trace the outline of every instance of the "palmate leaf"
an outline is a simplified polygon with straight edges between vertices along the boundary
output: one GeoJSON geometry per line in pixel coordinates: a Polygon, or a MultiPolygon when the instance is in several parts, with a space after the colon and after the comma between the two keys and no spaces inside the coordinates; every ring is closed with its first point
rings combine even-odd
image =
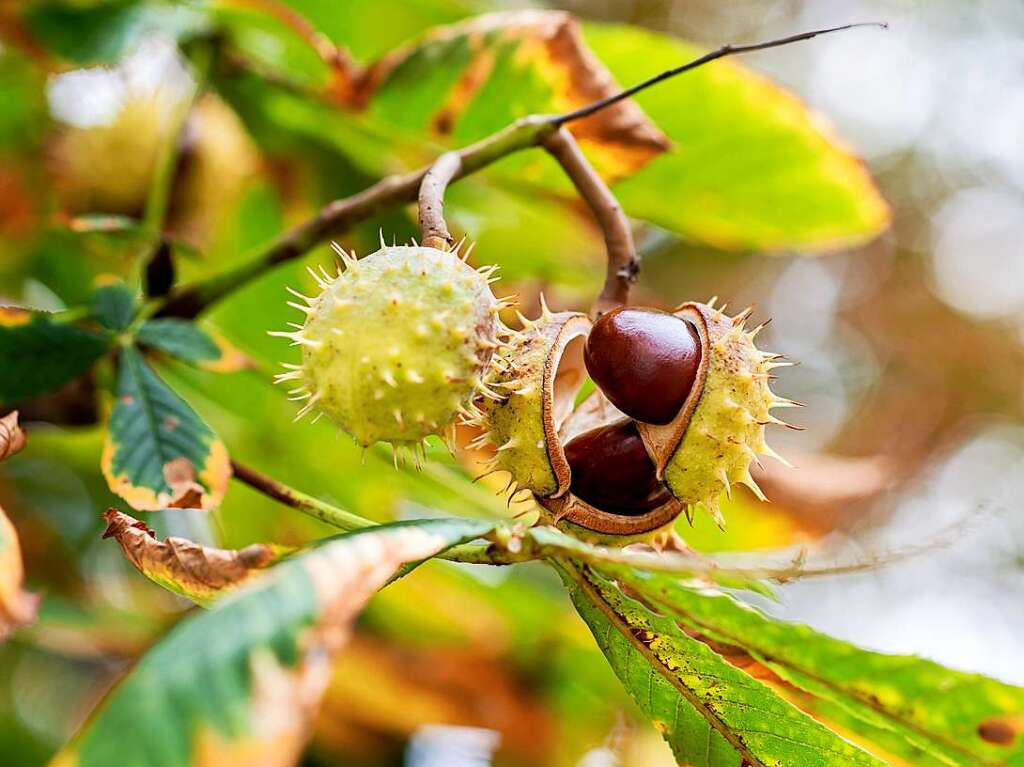
{"type": "Polygon", "coordinates": [[[565,566],[561,569],[575,607],[586,622],[619,679],[668,742],[680,763],[697,767],[781,766],[792,767],[880,767],[885,764],[808,716],[764,684],[735,667],[703,643],[684,632],[674,620],[655,614],[590,568],[565,566]]]}
{"type": "Polygon", "coordinates": [[[0,307],[0,404],[18,401],[50,392],[67,383],[91,368],[100,357],[112,347],[110,339],[81,328],[43,312],[34,312],[18,308],[0,307]]]}
{"type": "Polygon", "coordinates": [[[103,515],[107,525],[103,538],[115,538],[126,558],[142,574],[159,585],[202,606],[207,606],[245,583],[257,574],[274,563],[291,549],[271,544],[253,544],[237,550],[223,549],[203,546],[182,538],[172,537],[162,541],[142,522],[115,509],[110,509],[103,515]]]}
{"type": "Polygon", "coordinates": [[[137,510],[151,511],[172,507],[215,508],[223,498],[230,475],[228,454],[223,444],[187,403],[175,394],[149,367],[136,348],[125,347],[121,354],[116,404],[112,412],[101,464],[110,488],[137,510]]]}
{"type": "Polygon", "coordinates": [[[157,645],[102,702],[87,725],[56,758],[52,767],[196,767],[246,765],[283,767],[295,764],[303,747],[331,671],[331,659],[348,638],[350,624],[364,605],[403,565],[427,559],[456,544],[488,533],[492,525],[479,521],[444,519],[386,525],[338,537],[273,567],[257,580],[219,603],[213,610],[188,617],[157,645]]]}
{"type": "Polygon", "coordinates": [[[838,723],[917,766],[944,765],[1024,765],[1024,738],[1020,734],[1024,721],[1024,690],[978,675],[954,671],[913,656],[885,656],[821,634],[808,627],[774,620],[726,595],[692,591],[669,577],[622,568],[609,570],[622,583],[640,593],[656,609],[709,640],[744,651],[783,680],[809,695],[800,705],[838,723]]]}

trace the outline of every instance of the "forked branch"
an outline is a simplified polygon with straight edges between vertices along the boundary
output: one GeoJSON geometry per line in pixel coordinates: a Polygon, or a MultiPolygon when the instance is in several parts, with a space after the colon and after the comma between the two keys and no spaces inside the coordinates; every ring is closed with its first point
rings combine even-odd
{"type": "Polygon", "coordinates": [[[607,270],[604,285],[592,308],[592,314],[596,317],[613,308],[628,303],[629,289],[639,273],[639,261],[636,253],[630,224],[617,199],[583,154],[572,134],[565,127],[560,127],[544,140],[544,147],[560,164],[594,214],[603,233],[607,255],[607,270]]]}
{"type": "Polygon", "coordinates": [[[443,214],[445,193],[448,186],[459,173],[462,167],[462,159],[458,152],[449,152],[440,156],[424,177],[420,187],[418,201],[419,222],[422,237],[421,242],[423,246],[447,250],[454,244],[454,239],[449,231],[443,214]]]}

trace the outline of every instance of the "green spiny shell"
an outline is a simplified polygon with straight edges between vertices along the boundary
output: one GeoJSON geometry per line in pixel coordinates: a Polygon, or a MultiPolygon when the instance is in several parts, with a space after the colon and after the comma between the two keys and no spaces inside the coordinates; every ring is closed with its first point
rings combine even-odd
{"type": "Polygon", "coordinates": [[[486,438],[498,448],[494,469],[509,472],[517,489],[527,489],[540,497],[557,496],[568,490],[569,469],[557,437],[558,424],[567,413],[557,413],[555,387],[582,384],[582,373],[571,368],[560,371],[558,365],[564,350],[573,339],[584,337],[590,330],[590,321],[585,315],[571,312],[552,314],[545,309],[541,317],[535,321],[523,320],[523,328],[495,360],[487,385],[507,395],[504,399],[484,402],[479,423],[487,429],[486,438]]]}
{"type": "Polygon", "coordinates": [[[749,466],[759,453],[775,456],[764,440],[765,424],[781,422],[769,415],[769,408],[793,403],[775,396],[768,387],[769,371],[780,364],[775,362],[776,356],[759,351],[752,340],[758,331],[746,332],[742,316],[732,318],[708,305],[692,303],[683,305],[675,314],[693,322],[700,334],[704,351],[697,384],[674,422],[663,428],[642,424],[640,428],[661,476],[674,497],[688,505],[702,504],[721,525],[717,499],[723,491],[729,492],[733,483],[746,484],[763,500],[763,495],[750,475],[749,466]]]}
{"type": "Polygon", "coordinates": [[[391,246],[358,260],[339,250],[347,268],[335,278],[317,277],[323,291],[304,306],[293,304],[308,314],[304,326],[286,335],[302,346],[302,364],[278,378],[302,380],[296,396],[307,400],[304,412],[316,407],[365,446],[380,441],[409,446],[447,427],[458,413],[468,413],[473,397],[482,390],[481,378],[498,344],[502,328],[497,313],[501,306],[488,287],[489,271],[477,272],[452,252],[417,246],[391,246]]]}

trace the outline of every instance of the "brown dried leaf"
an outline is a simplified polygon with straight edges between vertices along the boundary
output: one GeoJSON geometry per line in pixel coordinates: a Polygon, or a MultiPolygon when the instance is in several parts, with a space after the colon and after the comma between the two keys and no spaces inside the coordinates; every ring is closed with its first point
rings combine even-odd
{"type": "Polygon", "coordinates": [[[3,510],[0,508],[0,642],[4,639],[16,628],[34,621],[39,598],[23,590],[24,573],[20,547],[15,529],[3,510]]]}
{"type": "Polygon", "coordinates": [[[238,550],[222,549],[203,546],[182,538],[170,537],[161,542],[144,523],[111,507],[103,516],[108,525],[102,537],[116,539],[127,559],[143,574],[161,586],[206,606],[227,591],[237,587],[262,569],[274,563],[284,552],[281,548],[266,544],[254,544],[238,550]]]}
{"type": "MultiPolygon", "coordinates": [[[[0,507],[0,642],[14,629],[34,620],[39,598],[23,590],[24,570],[16,529],[0,507]]],[[[24,448],[28,437],[18,424],[18,412],[14,411],[0,418],[0,461],[10,457],[24,448]]]]}
{"type": "Polygon", "coordinates": [[[13,411],[0,418],[0,461],[12,456],[24,448],[28,438],[18,423],[18,411],[13,411]]]}

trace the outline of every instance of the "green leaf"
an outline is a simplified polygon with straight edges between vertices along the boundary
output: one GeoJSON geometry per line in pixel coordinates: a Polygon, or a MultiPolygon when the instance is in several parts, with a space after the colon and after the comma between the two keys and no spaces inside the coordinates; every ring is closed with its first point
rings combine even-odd
{"type": "Polygon", "coordinates": [[[116,404],[112,412],[102,458],[102,469],[112,490],[126,500],[135,509],[150,511],[171,507],[215,508],[223,498],[230,475],[228,454],[223,444],[187,403],[166,386],[148,366],[135,348],[127,347],[121,353],[116,404]]]}
{"type": "Polygon", "coordinates": [[[90,308],[97,321],[104,327],[112,331],[121,331],[129,326],[134,316],[136,308],[136,296],[134,291],[122,282],[116,282],[96,288],[90,299],[90,308]]]}
{"type": "Polygon", "coordinates": [[[146,39],[158,34],[165,37],[187,38],[208,28],[206,14],[196,8],[165,2],[135,2],[131,0],[108,0],[104,2],[62,4],[53,2],[33,4],[27,13],[25,19],[34,37],[52,53],[79,63],[115,62],[146,39]]]}
{"type": "Polygon", "coordinates": [[[159,318],[146,321],[140,328],[136,336],[139,343],[149,346],[191,363],[210,363],[221,357],[221,350],[211,337],[194,323],[184,320],[172,318],[159,318]]]}
{"type": "Polygon", "coordinates": [[[0,384],[0,404],[18,401],[53,391],[90,369],[97,360],[111,348],[110,340],[44,313],[0,306],[0,384]]]}
{"type": "Polygon", "coordinates": [[[640,707],[666,739],[680,763],[702,767],[737,767],[741,765],[803,767],[834,765],[838,767],[881,767],[884,763],[837,735],[779,696],[774,690],[737,668],[700,641],[689,636],[673,620],[654,613],[591,569],[562,570],[573,601],[619,678],[640,707]]]}
{"type": "Polygon", "coordinates": [[[96,767],[150,765],[175,766],[259,764],[263,767],[289,767],[297,762],[331,671],[331,659],[345,643],[353,620],[373,594],[405,564],[423,561],[458,543],[485,535],[493,526],[482,521],[439,519],[381,526],[338,537],[278,565],[208,611],[187,618],[145,656],[101,704],[85,728],[52,763],[54,767],[96,767]]]}
{"type": "Polygon", "coordinates": [[[1024,739],[1019,735],[1024,704],[1024,690],[982,676],[954,671],[914,656],[892,656],[868,651],[819,633],[806,626],[776,621],[726,595],[693,591],[664,576],[614,568],[615,577],[650,600],[659,609],[712,641],[741,649],[783,679],[812,696],[806,707],[859,733],[915,765],[1024,764],[1024,739]]]}
{"type": "MultiPolygon", "coordinates": [[[[853,245],[873,238],[888,226],[890,213],[861,160],[827,129],[825,121],[793,94],[734,60],[714,62],[638,95],[636,101],[673,142],[673,149],[614,189],[629,214],[652,221],[691,239],[728,249],[821,251],[853,245]]],[[[667,36],[628,26],[587,24],[585,38],[621,82],[632,83],[693,58],[705,52],[667,36]]],[[[828,46],[825,38],[812,44],[828,46]]]]}

